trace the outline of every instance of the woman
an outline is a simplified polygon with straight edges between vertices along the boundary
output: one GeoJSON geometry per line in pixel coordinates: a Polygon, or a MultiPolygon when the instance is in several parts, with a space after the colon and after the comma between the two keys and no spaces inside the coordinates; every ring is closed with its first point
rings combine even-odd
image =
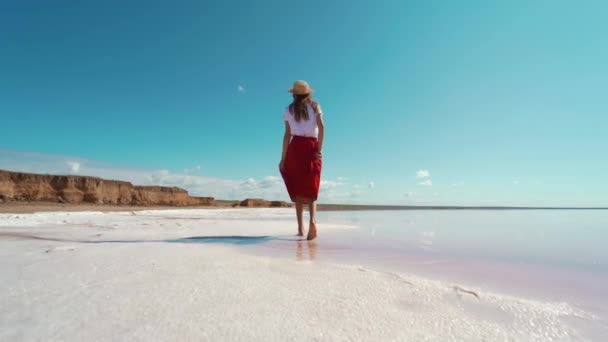
{"type": "Polygon", "coordinates": [[[311,96],[312,90],[306,82],[301,80],[295,82],[289,92],[293,93],[293,101],[285,110],[284,114],[285,128],[281,161],[279,167],[291,200],[295,203],[298,226],[298,236],[303,236],[303,213],[304,205],[308,204],[310,216],[310,220],[307,240],[313,240],[317,237],[316,220],[316,202],[319,190],[322,165],[321,154],[324,136],[324,123],[321,109],[311,96]]]}

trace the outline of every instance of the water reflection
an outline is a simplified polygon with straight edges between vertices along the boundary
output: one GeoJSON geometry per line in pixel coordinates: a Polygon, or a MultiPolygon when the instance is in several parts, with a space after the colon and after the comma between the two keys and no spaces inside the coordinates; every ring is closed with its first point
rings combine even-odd
{"type": "Polygon", "coordinates": [[[306,259],[313,261],[316,259],[317,251],[317,241],[306,241],[302,240],[297,242],[296,257],[298,261],[302,261],[306,259]],[[304,255],[306,251],[306,256],[304,255]]]}

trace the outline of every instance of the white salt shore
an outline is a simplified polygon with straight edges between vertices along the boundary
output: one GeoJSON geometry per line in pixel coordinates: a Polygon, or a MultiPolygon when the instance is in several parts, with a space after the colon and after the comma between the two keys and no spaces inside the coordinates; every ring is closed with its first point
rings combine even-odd
{"type": "MultiPolygon", "coordinates": [[[[293,241],[293,248],[311,249],[308,243],[295,241],[291,209],[177,210],[108,213],[88,212],[21,214],[0,214],[0,341],[116,341],[311,341],[356,341],[569,341],[594,340],[598,336],[588,333],[589,327],[606,326],[600,318],[566,303],[550,303],[484,292],[456,284],[441,282],[406,274],[382,273],[352,265],[335,265],[314,261],[256,256],[243,252],[238,245],[186,243],[197,241],[179,239],[197,237],[236,237],[266,236],[293,241]]],[[[343,225],[319,224],[320,233],[342,229],[346,235],[351,227],[343,225]]]]}

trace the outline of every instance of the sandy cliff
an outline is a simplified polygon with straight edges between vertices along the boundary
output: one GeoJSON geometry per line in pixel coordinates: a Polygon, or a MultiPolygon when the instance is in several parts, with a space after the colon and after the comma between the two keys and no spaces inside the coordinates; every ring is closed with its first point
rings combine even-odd
{"type": "Polygon", "coordinates": [[[168,205],[177,206],[200,205],[215,205],[215,199],[208,197],[195,197],[189,196],[186,190],[175,187],[149,186],[135,186],[129,182],[110,180],[86,176],[71,176],[32,174],[0,170],[0,201],[39,201],[69,203],[120,204],[125,205],[168,205]]]}
{"type": "Polygon", "coordinates": [[[242,207],[290,207],[292,206],[288,203],[283,201],[269,201],[261,199],[255,199],[249,198],[240,202],[239,205],[242,207]]]}

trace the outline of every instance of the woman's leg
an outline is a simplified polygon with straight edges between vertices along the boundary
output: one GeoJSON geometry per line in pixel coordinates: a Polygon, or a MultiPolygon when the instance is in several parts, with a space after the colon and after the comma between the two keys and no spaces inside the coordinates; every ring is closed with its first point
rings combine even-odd
{"type": "Polygon", "coordinates": [[[303,213],[304,205],[302,201],[298,199],[295,203],[297,220],[298,226],[298,232],[297,236],[303,236],[303,213]]]}
{"type": "Polygon", "coordinates": [[[316,220],[316,201],[309,201],[309,209],[310,219],[309,230],[307,238],[307,240],[313,240],[317,237],[316,220]]]}

